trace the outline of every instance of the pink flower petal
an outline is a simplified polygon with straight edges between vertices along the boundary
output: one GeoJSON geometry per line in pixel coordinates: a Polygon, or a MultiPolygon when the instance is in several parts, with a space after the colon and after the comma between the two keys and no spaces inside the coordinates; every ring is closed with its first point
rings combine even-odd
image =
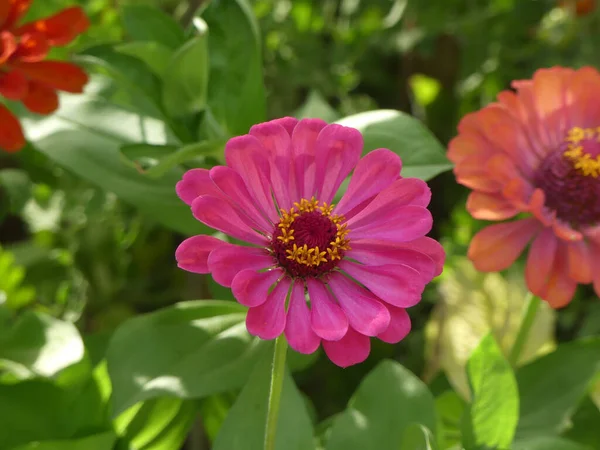
{"type": "Polygon", "coordinates": [[[373,197],[397,180],[401,170],[402,164],[399,156],[387,149],[377,149],[369,153],[359,161],[352,176],[346,192],[335,209],[335,213],[345,215],[349,218],[346,214],[361,203],[373,197]]]}
{"type": "Polygon", "coordinates": [[[375,336],[386,329],[389,325],[390,315],[386,307],[370,292],[350,280],[339,273],[334,273],[330,278],[328,282],[334,295],[347,316],[350,326],[360,333],[369,336],[375,336]]]}
{"type": "Polygon", "coordinates": [[[446,256],[445,252],[441,244],[432,238],[425,236],[409,242],[393,244],[399,247],[417,251],[430,257],[436,263],[436,269],[433,276],[437,276],[442,273],[446,256]]]}
{"type": "Polygon", "coordinates": [[[359,227],[350,227],[349,237],[351,242],[356,239],[379,239],[388,240],[392,242],[408,242],[422,237],[428,233],[432,227],[433,221],[430,211],[423,207],[410,205],[395,209],[387,210],[376,213],[371,217],[371,222],[359,227]]]}
{"type": "Polygon", "coordinates": [[[295,167],[296,193],[295,199],[305,198],[308,199],[317,194],[315,157],[316,149],[316,142],[320,132],[327,126],[327,123],[319,119],[303,119],[296,126],[292,134],[292,138],[293,162],[295,167]]]}
{"type": "Polygon", "coordinates": [[[234,170],[226,166],[214,166],[209,173],[211,179],[214,183],[228,198],[239,213],[248,217],[255,225],[255,227],[265,234],[272,232],[274,225],[266,217],[265,212],[260,209],[248,191],[244,182],[240,175],[234,170]]]}
{"type": "Polygon", "coordinates": [[[318,197],[322,202],[331,203],[340,185],[359,161],[363,147],[363,138],[360,132],[354,128],[346,127],[336,124],[330,124],[321,131],[316,142],[316,153],[315,157],[316,167],[316,184],[320,187],[318,197]]]}
{"type": "Polygon", "coordinates": [[[575,293],[578,283],[569,277],[567,263],[566,243],[559,241],[555,259],[545,288],[540,297],[548,302],[551,307],[556,308],[561,308],[569,304],[575,293]]]}
{"type": "Polygon", "coordinates": [[[240,304],[251,308],[261,305],[266,301],[269,290],[283,274],[283,271],[279,269],[270,270],[265,272],[258,272],[254,269],[246,269],[237,273],[233,279],[231,284],[231,288],[234,296],[240,304]]]}
{"type": "Polygon", "coordinates": [[[268,244],[267,239],[251,228],[253,224],[249,221],[247,217],[243,217],[227,202],[220,198],[209,196],[203,196],[195,199],[192,204],[192,211],[195,218],[206,225],[214,229],[221,231],[226,234],[240,240],[263,246],[268,244]]]}
{"type": "Polygon", "coordinates": [[[305,354],[310,354],[317,350],[321,340],[314,332],[311,325],[311,313],[307,305],[304,293],[304,283],[295,281],[292,291],[290,299],[285,330],[285,335],[290,347],[299,352],[305,354]]]}
{"type": "Polygon", "coordinates": [[[360,228],[373,222],[373,218],[392,214],[400,208],[410,205],[424,207],[429,204],[431,197],[431,191],[425,182],[419,179],[413,178],[404,178],[395,181],[388,187],[379,193],[368,206],[355,216],[348,220],[348,227],[352,229],[360,228]]]}
{"type": "Polygon", "coordinates": [[[178,267],[184,270],[195,273],[206,274],[210,272],[208,265],[208,258],[210,253],[215,249],[221,246],[228,244],[214,237],[203,235],[198,235],[185,240],[180,244],[176,250],[175,256],[177,261],[178,267]]]}
{"type": "Polygon", "coordinates": [[[430,279],[427,274],[421,274],[411,267],[403,265],[394,265],[372,266],[361,265],[345,260],[339,264],[339,268],[347,273],[371,291],[371,292],[382,300],[394,306],[405,308],[413,306],[419,302],[426,284],[430,279]]]}
{"type": "Polygon", "coordinates": [[[216,282],[226,287],[230,287],[236,275],[240,272],[246,269],[261,270],[271,267],[275,264],[272,256],[268,254],[266,250],[262,248],[246,247],[236,245],[228,244],[223,246],[218,247],[211,252],[208,258],[208,265],[211,274],[216,282]]]}
{"type": "Polygon", "coordinates": [[[176,190],[177,194],[186,204],[191,205],[192,203],[197,197],[205,195],[210,195],[218,198],[222,197],[222,193],[219,189],[213,182],[210,177],[208,169],[191,169],[184,174],[182,180],[176,184],[176,190]]]}
{"type": "Polygon", "coordinates": [[[342,309],[334,300],[331,294],[326,288],[322,281],[311,278],[306,279],[311,305],[311,320],[312,328],[317,335],[322,338],[331,341],[335,341],[341,339],[346,333],[348,329],[348,319],[342,309]]]}
{"type": "Polygon", "coordinates": [[[267,151],[256,137],[248,135],[231,138],[227,143],[225,149],[225,157],[227,165],[239,173],[246,185],[249,192],[261,208],[267,215],[270,220],[275,224],[278,220],[278,214],[272,199],[269,180],[270,180],[270,171],[269,162],[266,155],[267,151]]]}
{"type": "Polygon", "coordinates": [[[345,368],[360,363],[366,360],[370,352],[370,338],[357,332],[350,327],[345,336],[341,339],[337,341],[323,341],[323,347],[326,354],[333,363],[343,368],[345,368]]]}
{"type": "Polygon", "coordinates": [[[513,264],[532,238],[541,230],[542,226],[535,218],[529,218],[512,222],[502,223],[489,226],[483,229],[476,234],[472,240],[468,252],[468,256],[473,262],[477,270],[485,272],[492,272],[504,270],[513,264]]]}
{"type": "Polygon", "coordinates": [[[286,277],[269,293],[265,302],[258,306],[249,309],[246,319],[246,324],[248,332],[253,335],[266,340],[274,339],[281,335],[285,329],[286,323],[285,301],[291,283],[290,279],[286,277]]]}
{"type": "Polygon", "coordinates": [[[599,269],[594,267],[593,260],[592,250],[589,244],[584,241],[578,241],[567,244],[568,269],[569,277],[573,280],[583,284],[592,283],[594,276],[594,269],[598,270],[599,269]]]}
{"type": "Polygon", "coordinates": [[[528,287],[533,294],[540,296],[545,292],[552,270],[558,247],[558,240],[554,235],[551,228],[545,228],[542,232],[537,235],[529,250],[526,266],[525,275],[528,287]]]}
{"type": "Polygon", "coordinates": [[[391,318],[389,327],[376,337],[383,341],[392,344],[398,343],[408,335],[411,329],[411,320],[406,310],[402,308],[397,308],[392,306],[388,306],[391,318]]]}
{"type": "Polygon", "coordinates": [[[393,265],[406,265],[412,268],[429,280],[433,278],[438,269],[436,264],[431,257],[419,251],[403,247],[399,244],[390,243],[382,241],[364,239],[360,240],[352,241],[352,249],[346,252],[346,257],[352,260],[356,260],[362,263],[370,266],[393,265]]]}
{"type": "Polygon", "coordinates": [[[291,136],[283,126],[273,121],[252,126],[250,130],[249,134],[257,138],[268,152],[270,165],[270,174],[271,186],[278,204],[281,209],[288,209],[292,206],[291,193],[296,194],[295,181],[292,177],[293,173],[292,168],[292,161],[291,136]]]}
{"type": "Polygon", "coordinates": [[[276,119],[271,121],[271,123],[274,123],[280,125],[287,131],[291,137],[295,128],[299,122],[299,120],[293,117],[284,117],[282,118],[276,119]]]}

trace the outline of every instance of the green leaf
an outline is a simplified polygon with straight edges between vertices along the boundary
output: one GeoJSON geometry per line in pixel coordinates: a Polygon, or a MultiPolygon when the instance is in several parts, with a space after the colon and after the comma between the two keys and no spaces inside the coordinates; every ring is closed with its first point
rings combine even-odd
{"type": "Polygon", "coordinates": [[[185,33],[178,23],[171,17],[163,12],[159,8],[146,5],[126,5],[121,9],[121,14],[125,30],[132,39],[138,41],[147,41],[156,42],[172,49],[179,48],[185,41],[185,33]]]}
{"type": "Polygon", "coordinates": [[[583,446],[568,440],[562,438],[546,436],[542,436],[538,437],[534,437],[516,441],[510,450],[593,450],[592,447],[583,446]]]}
{"type": "Polygon", "coordinates": [[[56,319],[46,314],[27,311],[19,319],[12,328],[0,331],[0,368],[8,369],[11,373],[22,379],[39,376],[44,377],[50,377],[54,376],[67,367],[80,361],[84,355],[84,344],[74,324],[56,319]]]}
{"type": "Polygon", "coordinates": [[[306,118],[319,118],[329,123],[334,121],[340,118],[340,114],[328,104],[325,98],[316,90],[311,90],[303,105],[293,115],[299,119],[306,118]]]}
{"type": "MultiPolygon", "coordinates": [[[[188,206],[179,199],[175,192],[175,184],[181,179],[182,171],[174,171],[157,180],[146,177],[122,162],[119,149],[127,144],[144,142],[155,145],[167,145],[171,140],[163,122],[136,114],[117,107],[100,98],[89,95],[63,96],[61,107],[57,113],[38,121],[24,120],[29,139],[36,143],[36,148],[55,162],[84,179],[109,192],[113,192],[124,201],[136,207],[143,213],[172,229],[188,235],[199,234],[204,227],[192,217],[188,206]]],[[[90,93],[103,88],[103,82],[99,77],[88,87],[90,93]]]]}
{"type": "Polygon", "coordinates": [[[436,397],[435,401],[436,405],[436,410],[441,421],[440,440],[443,443],[442,448],[449,448],[460,443],[460,440],[461,418],[465,409],[465,403],[459,395],[453,391],[449,390],[436,397]]]}
{"type": "Polygon", "coordinates": [[[398,363],[391,361],[383,361],[367,375],[351,399],[346,410],[334,419],[326,447],[327,450],[397,450],[407,427],[412,424],[421,424],[436,433],[436,416],[434,399],[424,383],[413,374],[398,363]]]}
{"type": "Polygon", "coordinates": [[[570,420],[571,424],[570,428],[563,434],[563,437],[570,439],[580,444],[583,444],[594,448],[598,442],[598,430],[597,426],[600,422],[600,410],[590,397],[586,397],[570,420]]]}
{"type": "Polygon", "coordinates": [[[173,54],[164,77],[163,97],[163,103],[168,114],[175,117],[196,113],[202,111],[206,105],[209,76],[209,57],[207,39],[208,39],[206,27],[199,34],[187,42],[173,54]]]}
{"type": "Polygon", "coordinates": [[[244,321],[246,309],[235,302],[217,301],[195,301],[181,303],[157,312],[133,318],[119,327],[110,342],[107,352],[108,367],[113,385],[113,409],[118,413],[140,401],[159,396],[169,395],[184,398],[200,398],[213,394],[241,387],[245,382],[258,356],[269,345],[247,334],[244,321]]]}
{"type": "Polygon", "coordinates": [[[41,442],[35,442],[11,449],[12,450],[112,450],[117,436],[111,431],[92,435],[81,438],[77,438],[66,440],[47,441],[41,442]]]}
{"type": "Polygon", "coordinates": [[[435,440],[430,430],[425,426],[417,424],[413,424],[408,426],[405,430],[400,449],[403,450],[435,450],[438,448],[435,442],[435,440]]]}
{"type": "Polygon", "coordinates": [[[25,277],[25,272],[24,268],[16,264],[14,255],[0,247],[0,307],[6,306],[10,310],[17,310],[29,304],[35,300],[35,288],[21,285],[25,277]]]}
{"type": "Polygon", "coordinates": [[[514,436],[519,416],[519,393],[512,369],[502,354],[492,335],[488,335],[483,339],[470,358],[467,367],[473,397],[465,422],[466,430],[465,437],[468,448],[494,448],[505,449],[509,448],[514,436]]]}
{"type": "Polygon", "coordinates": [[[445,156],[445,149],[424,125],[416,119],[402,112],[393,110],[376,110],[345,117],[336,123],[355,128],[362,132],[365,142],[364,153],[380,148],[387,148],[398,154],[402,159],[403,163],[402,176],[407,177],[414,177],[428,180],[441,173],[451,169],[452,165],[445,156]]]}
{"type": "Polygon", "coordinates": [[[154,440],[140,450],[171,450],[181,448],[196,418],[197,412],[195,403],[187,401],[183,403],[177,414],[172,420],[154,440]]]}
{"type": "Polygon", "coordinates": [[[229,135],[246,134],[251,126],[266,121],[266,96],[263,78],[261,47],[258,26],[251,8],[246,0],[217,0],[209,3],[202,15],[210,31],[210,36],[208,41],[210,60],[210,84],[208,94],[208,103],[214,116],[229,135]]]}
{"type": "Polygon", "coordinates": [[[157,42],[141,41],[137,41],[120,44],[114,48],[118,52],[141,60],[158,76],[162,78],[169,69],[169,65],[173,51],[168,47],[157,42]]]}
{"type": "MultiPolygon", "coordinates": [[[[269,392],[272,355],[266,354],[257,364],[247,383],[231,409],[220,430],[214,443],[213,450],[262,450],[264,446],[264,438],[269,392]]],[[[314,450],[312,425],[303,398],[295,385],[291,376],[286,374],[284,381],[279,414],[277,425],[275,450],[314,450]]]]}
{"type": "Polygon", "coordinates": [[[560,345],[555,351],[519,369],[516,374],[521,396],[521,418],[518,426],[517,435],[519,439],[533,436],[558,434],[569,426],[569,422],[579,403],[584,397],[596,375],[600,372],[600,337],[594,337],[575,341],[560,345]]]}
{"type": "MultiPolygon", "coordinates": [[[[4,169],[0,171],[0,188],[6,192],[10,205],[10,211],[14,214],[20,214],[31,196],[32,190],[32,183],[28,175],[25,171],[17,169],[4,169]]],[[[0,198],[2,198],[2,193],[0,189],[0,198]]]]}

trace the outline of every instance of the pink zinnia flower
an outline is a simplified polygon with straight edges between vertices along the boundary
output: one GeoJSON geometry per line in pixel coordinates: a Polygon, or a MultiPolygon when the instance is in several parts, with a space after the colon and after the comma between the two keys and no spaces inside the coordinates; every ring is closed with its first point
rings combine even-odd
{"type": "Polygon", "coordinates": [[[477,219],[496,221],[516,220],[492,225],[479,232],[471,242],[468,254],[479,271],[499,271],[508,268],[531,242],[526,265],[525,277],[530,291],[556,308],[563,307],[570,302],[579,283],[592,284],[600,296],[600,75],[597,70],[587,67],[576,70],[558,67],[538,70],[532,79],[512,82],[516,92],[506,91],[499,93],[497,102],[464,117],[459,126],[459,135],[449,144],[449,158],[456,164],[455,171],[458,182],[472,189],[467,204],[468,211],[477,219]]]}
{"type": "Polygon", "coordinates": [[[246,320],[248,332],[263,339],[273,339],[284,333],[292,349],[305,354],[314,352],[322,341],[325,352],[335,364],[344,367],[364,361],[370,352],[370,337],[377,337],[386,342],[397,343],[409,333],[411,322],[405,309],[418,303],[426,284],[443,269],[444,252],[439,243],[425,236],[431,229],[432,217],[427,208],[431,192],[423,180],[400,177],[401,159],[388,149],[374,150],[361,159],[363,136],[355,129],[314,119],[283,118],[251,127],[249,134],[231,139],[225,147],[226,166],[189,170],[177,185],[177,193],[191,208],[195,217],[203,223],[249,245],[236,245],[205,235],[188,238],[178,247],[176,257],[180,268],[194,273],[211,274],[217,283],[231,288],[236,299],[249,308],[246,320]],[[354,168],[354,174],[345,194],[337,205],[331,203],[341,184],[354,168]]]}

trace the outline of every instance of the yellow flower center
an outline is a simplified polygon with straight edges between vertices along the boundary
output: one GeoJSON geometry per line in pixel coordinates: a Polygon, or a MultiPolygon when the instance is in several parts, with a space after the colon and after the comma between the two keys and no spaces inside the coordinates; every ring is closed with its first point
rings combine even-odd
{"type": "Polygon", "coordinates": [[[592,142],[598,146],[600,142],[600,127],[594,128],[588,128],[573,127],[569,131],[565,141],[569,144],[563,154],[582,175],[597,178],[600,174],[600,154],[593,155],[590,151],[586,151],[586,147],[592,142]]]}

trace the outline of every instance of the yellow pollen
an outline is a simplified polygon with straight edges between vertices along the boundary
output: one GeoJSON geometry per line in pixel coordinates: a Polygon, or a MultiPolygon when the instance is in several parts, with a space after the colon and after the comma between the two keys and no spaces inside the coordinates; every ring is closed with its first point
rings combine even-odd
{"type": "Polygon", "coordinates": [[[579,127],[575,127],[569,130],[565,141],[569,143],[567,149],[563,154],[568,159],[572,162],[574,168],[578,170],[582,175],[596,178],[600,176],[600,155],[594,157],[585,152],[581,142],[586,139],[590,140],[594,139],[600,143],[600,127],[594,128],[588,128],[584,129],[579,127]]]}
{"type": "Polygon", "coordinates": [[[321,203],[313,197],[310,200],[302,199],[298,202],[294,203],[294,207],[286,211],[282,209],[280,222],[278,226],[281,230],[281,235],[276,238],[283,243],[291,246],[285,250],[286,258],[300,264],[318,267],[320,264],[341,260],[340,252],[346,250],[350,250],[349,240],[347,237],[349,230],[344,222],[345,218],[341,215],[333,214],[334,204],[321,203]],[[294,231],[292,227],[295,219],[304,213],[314,212],[316,211],[320,212],[322,216],[327,217],[336,226],[337,230],[335,237],[329,244],[327,248],[321,249],[317,246],[310,248],[305,244],[299,247],[295,242],[294,231]]]}

